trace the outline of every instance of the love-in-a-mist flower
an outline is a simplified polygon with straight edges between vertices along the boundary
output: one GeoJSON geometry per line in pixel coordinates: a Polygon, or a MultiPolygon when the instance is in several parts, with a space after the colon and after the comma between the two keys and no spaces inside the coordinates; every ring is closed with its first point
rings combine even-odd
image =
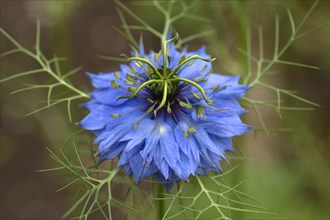
{"type": "Polygon", "coordinates": [[[98,154],[101,160],[107,160],[119,157],[118,166],[124,167],[128,175],[133,175],[136,183],[149,176],[155,176],[160,181],[167,185],[168,189],[178,180],[187,180],[190,175],[207,175],[208,171],[221,172],[220,160],[226,157],[225,152],[232,151],[232,137],[246,132],[251,128],[240,121],[240,117],[245,111],[237,101],[250,87],[238,84],[239,76],[224,76],[212,72],[212,61],[204,48],[189,53],[186,48],[180,51],[175,48],[172,39],[164,42],[159,53],[150,52],[146,54],[141,42],[139,50],[132,54],[133,57],[128,58],[129,65],[120,64],[120,70],[111,73],[89,74],[95,89],[91,94],[92,100],[85,104],[90,113],[79,123],[83,128],[92,132],[97,136],[95,142],[98,146],[98,154]]]}

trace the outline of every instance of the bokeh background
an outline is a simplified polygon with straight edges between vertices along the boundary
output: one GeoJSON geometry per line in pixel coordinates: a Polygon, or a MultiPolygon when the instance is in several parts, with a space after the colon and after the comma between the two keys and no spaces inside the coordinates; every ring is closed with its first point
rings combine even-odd
{"type": "MultiPolygon", "coordinates": [[[[279,214],[268,216],[264,216],[240,213],[233,215],[237,219],[329,219],[329,34],[329,25],[300,39],[291,46],[284,57],[289,60],[321,67],[319,70],[280,65],[276,66],[273,73],[264,80],[291,90],[299,91],[300,96],[318,103],[321,107],[313,111],[297,112],[283,112],[283,119],[279,118],[275,111],[261,108],[261,112],[268,128],[290,128],[285,132],[272,132],[269,137],[263,132],[251,132],[241,140],[241,147],[248,159],[240,162],[241,166],[232,178],[233,183],[246,180],[240,189],[262,200],[269,211],[279,214]]],[[[56,193],[56,190],[66,183],[67,177],[66,173],[40,173],[36,170],[57,166],[50,158],[45,147],[55,149],[60,148],[70,135],[79,129],[74,123],[69,123],[65,105],[56,106],[29,117],[22,116],[42,105],[38,100],[46,100],[47,92],[43,90],[10,95],[10,92],[20,88],[25,83],[34,83],[47,82],[47,77],[40,76],[14,80],[1,84],[1,159],[0,163],[1,175],[1,219],[60,219],[62,215],[72,203],[73,192],[69,190],[56,193]]],[[[118,63],[100,59],[98,55],[118,56],[123,53],[129,54],[130,48],[126,40],[111,27],[121,25],[116,9],[116,5],[111,1],[14,1],[0,0],[1,27],[25,46],[32,49],[34,45],[36,21],[39,17],[41,24],[41,50],[49,57],[55,55],[68,57],[68,61],[64,63],[63,70],[78,66],[83,66],[82,70],[74,76],[72,81],[84,91],[92,91],[85,72],[107,72],[118,68],[118,63]]],[[[246,59],[236,48],[246,46],[246,28],[248,23],[252,28],[252,44],[258,46],[257,29],[260,24],[264,29],[265,53],[269,57],[273,54],[274,30],[274,18],[277,13],[280,18],[281,44],[285,41],[290,33],[290,26],[286,11],[286,7],[292,11],[296,24],[300,21],[314,1],[202,1],[191,10],[194,14],[210,19],[207,23],[185,19],[178,23],[176,29],[182,38],[209,29],[215,30],[213,34],[189,43],[189,49],[196,49],[203,45],[207,45],[207,52],[218,59],[214,62],[215,72],[226,73],[241,73],[246,71],[246,59]]],[[[38,67],[35,62],[18,54],[1,59],[1,77],[38,67]]],[[[151,3],[148,1],[122,1],[158,29],[162,28],[162,19],[155,9],[139,3],[151,3]]],[[[329,1],[320,1],[302,29],[307,30],[329,21],[329,1]]],[[[258,99],[276,99],[276,94],[255,88],[248,95],[258,99]]],[[[160,47],[159,40],[144,32],[146,48],[158,51],[160,47]]],[[[252,108],[243,120],[257,128],[261,126],[252,108]]],[[[1,35],[0,52],[13,49],[13,45],[1,35]]],[[[87,112],[77,107],[73,116],[73,122],[79,122],[87,112]]],[[[286,99],[285,104],[295,106],[307,106],[292,99],[286,99]]],[[[253,46],[252,50],[256,52],[257,48],[253,46]]]]}

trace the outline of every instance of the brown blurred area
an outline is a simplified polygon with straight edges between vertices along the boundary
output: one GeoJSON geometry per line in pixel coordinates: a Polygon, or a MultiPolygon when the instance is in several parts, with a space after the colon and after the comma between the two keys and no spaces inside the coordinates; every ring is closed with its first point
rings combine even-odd
{"type": "MultiPolygon", "coordinates": [[[[42,169],[58,166],[49,157],[46,147],[59,148],[71,134],[79,128],[73,123],[69,123],[65,110],[65,106],[59,106],[37,114],[31,117],[22,117],[42,104],[36,102],[45,98],[47,91],[43,90],[13,95],[8,94],[26,83],[38,83],[47,81],[46,77],[39,76],[31,79],[19,79],[1,85],[1,219],[59,219],[71,205],[73,195],[71,191],[63,191],[57,194],[56,190],[65,185],[65,176],[50,172],[42,173],[36,171],[42,169]]],[[[1,27],[9,33],[20,43],[30,49],[34,46],[36,22],[39,18],[41,22],[41,49],[49,58],[55,54],[68,57],[68,62],[64,63],[64,69],[68,70],[77,66],[84,66],[81,72],[73,79],[77,85],[88,91],[91,87],[85,73],[107,71],[117,67],[97,58],[99,54],[105,54],[115,56],[129,52],[129,47],[123,38],[112,29],[112,25],[118,25],[119,21],[113,1],[98,1],[94,3],[75,1],[1,1],[1,27]]],[[[1,76],[36,68],[36,62],[18,54],[6,58],[1,67],[1,76]]],[[[11,50],[14,46],[1,35],[1,52],[11,50]]],[[[85,113],[84,109],[77,115],[73,115],[73,122],[79,121],[85,113]]]]}
{"type": "MultiPolygon", "coordinates": [[[[285,55],[286,59],[320,67],[320,71],[289,66],[279,66],[276,74],[265,78],[269,82],[273,82],[291,90],[297,90],[302,97],[320,104],[321,107],[311,112],[283,112],[283,120],[280,120],[274,111],[262,109],[268,127],[292,127],[294,132],[280,133],[270,137],[260,132],[255,140],[253,132],[246,136],[244,148],[248,155],[256,160],[246,162],[241,175],[248,178],[246,189],[266,203],[270,210],[282,214],[278,216],[271,216],[270,219],[314,219],[326,219],[329,215],[329,100],[329,28],[326,27],[301,39],[291,47],[285,55]]],[[[69,123],[65,105],[56,106],[28,117],[23,116],[41,106],[37,101],[46,99],[47,91],[41,90],[10,95],[12,91],[19,89],[25,83],[47,83],[47,76],[23,78],[1,84],[1,159],[0,163],[1,175],[1,219],[59,219],[72,204],[73,191],[67,190],[55,192],[66,183],[66,176],[60,173],[47,172],[41,173],[35,171],[56,166],[55,162],[50,159],[46,147],[56,149],[62,145],[72,133],[80,129],[73,123],[69,123]]],[[[63,70],[68,70],[77,66],[83,66],[82,70],[71,79],[76,86],[87,92],[92,89],[85,73],[107,72],[118,68],[118,64],[100,59],[99,55],[117,56],[130,53],[130,47],[125,39],[112,28],[121,24],[113,1],[18,1],[0,0],[0,26],[27,48],[33,49],[35,38],[36,19],[41,19],[41,49],[49,58],[55,55],[68,57],[68,62],[63,63],[63,70]]],[[[194,41],[188,48],[195,49],[206,43],[208,53],[217,58],[214,70],[221,73],[236,73],[244,71],[245,59],[235,48],[244,46],[245,38],[242,31],[245,27],[237,21],[248,17],[255,31],[258,25],[264,26],[266,54],[271,56],[274,39],[274,15],[280,13],[283,40],[290,34],[290,27],[284,8],[289,7],[298,20],[302,18],[312,3],[311,1],[249,1],[232,4],[226,1],[204,1],[196,11],[212,20],[207,26],[214,29],[216,34],[201,40],[194,41]]],[[[1,77],[28,70],[38,68],[36,63],[21,55],[16,54],[6,57],[1,63],[1,77]]],[[[329,1],[321,1],[306,24],[306,30],[329,20],[329,1]]],[[[157,27],[161,27],[162,23],[155,11],[146,6],[150,13],[146,13],[142,6],[137,7],[133,1],[123,1],[157,27]]],[[[177,26],[181,36],[186,36],[199,30],[203,25],[191,25],[187,19],[177,26]]],[[[143,34],[147,49],[159,50],[159,40],[147,34],[143,34]]],[[[257,89],[248,94],[252,97],[275,99],[276,94],[257,89]]],[[[1,35],[0,52],[11,50],[14,46],[1,35]]],[[[245,119],[256,127],[261,127],[256,115],[251,110],[245,119]]],[[[77,107],[73,116],[73,122],[79,122],[87,112],[77,107]]],[[[288,98],[284,104],[298,106],[304,104],[288,98]]],[[[252,38],[257,46],[257,33],[252,38]]],[[[238,215],[236,219],[245,219],[243,215],[238,215]]],[[[75,102],[77,106],[82,102],[75,102]]]]}

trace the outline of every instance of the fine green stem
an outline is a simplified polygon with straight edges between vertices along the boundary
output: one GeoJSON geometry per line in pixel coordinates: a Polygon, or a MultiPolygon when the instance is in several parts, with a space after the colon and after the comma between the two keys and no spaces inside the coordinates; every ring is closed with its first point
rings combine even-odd
{"type": "Polygon", "coordinates": [[[165,206],[164,195],[163,196],[164,191],[163,186],[162,186],[159,184],[157,184],[157,198],[159,198],[158,205],[158,219],[161,220],[162,220],[164,216],[165,206]]]}

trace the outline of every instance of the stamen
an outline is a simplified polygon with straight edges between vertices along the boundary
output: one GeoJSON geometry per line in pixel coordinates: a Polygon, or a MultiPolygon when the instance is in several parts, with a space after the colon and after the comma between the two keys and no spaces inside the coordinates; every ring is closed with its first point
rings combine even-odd
{"type": "Polygon", "coordinates": [[[114,72],[114,76],[118,79],[122,79],[121,78],[117,72],[114,72]]]}
{"type": "Polygon", "coordinates": [[[126,79],[129,80],[131,80],[135,78],[135,75],[130,73],[127,73],[126,75],[126,79]]]}
{"type": "Polygon", "coordinates": [[[127,80],[123,82],[127,85],[134,85],[136,83],[132,81],[127,80]]]}
{"type": "Polygon", "coordinates": [[[139,72],[134,68],[135,67],[130,66],[130,70],[135,73],[139,72]]]}
{"type": "Polygon", "coordinates": [[[198,94],[194,93],[196,92],[190,91],[195,98],[199,100],[201,99],[199,95],[198,97],[198,94]]]}
{"type": "Polygon", "coordinates": [[[207,67],[207,65],[203,66],[200,70],[200,72],[204,71],[207,67]]]}
{"type": "Polygon", "coordinates": [[[185,65],[190,66],[194,64],[194,61],[192,61],[190,62],[185,65]]]}
{"type": "MultiPolygon", "coordinates": [[[[138,81],[134,79],[139,79],[143,81],[145,80],[145,79],[138,76],[134,74],[128,73],[126,75],[126,79],[132,81],[136,81],[136,82],[138,81]]],[[[142,75],[140,73],[137,74],[142,75]]]]}
{"type": "Polygon", "coordinates": [[[145,112],[149,113],[153,111],[155,106],[158,102],[156,102],[145,112]]]}
{"type": "Polygon", "coordinates": [[[119,87],[119,84],[114,80],[112,80],[111,83],[112,88],[116,88],[115,89],[119,87]]]}
{"type": "Polygon", "coordinates": [[[111,117],[116,118],[118,118],[122,115],[118,114],[112,114],[111,117]]]}
{"type": "Polygon", "coordinates": [[[186,132],[184,130],[181,126],[175,114],[176,113],[172,113],[171,115],[176,123],[179,127],[180,129],[184,134],[184,136],[186,132]]]}
{"type": "Polygon", "coordinates": [[[197,106],[196,109],[197,117],[200,118],[204,117],[205,113],[204,115],[204,108],[201,106],[197,106]]]}
{"type": "Polygon", "coordinates": [[[170,115],[172,113],[171,106],[170,108],[170,103],[168,101],[167,107],[167,111],[170,115]]]}
{"type": "Polygon", "coordinates": [[[189,127],[188,130],[190,133],[196,133],[197,132],[193,127],[189,127]]]}
{"type": "Polygon", "coordinates": [[[197,132],[194,128],[190,127],[189,127],[187,132],[184,132],[184,136],[187,138],[189,138],[192,132],[193,134],[197,132]]]}
{"type": "Polygon", "coordinates": [[[136,90],[137,89],[133,87],[129,87],[128,90],[129,91],[134,93],[136,90]]]}
{"type": "Polygon", "coordinates": [[[138,127],[139,123],[135,123],[133,127],[134,130],[138,127]]]}
{"type": "Polygon", "coordinates": [[[177,99],[178,102],[180,106],[184,107],[190,110],[193,110],[193,108],[190,103],[187,103],[183,102],[179,99],[177,99]]]}
{"type": "Polygon", "coordinates": [[[183,62],[185,60],[186,56],[183,54],[179,60],[179,64],[183,62]]]}
{"type": "Polygon", "coordinates": [[[208,81],[204,78],[202,77],[201,77],[194,78],[194,81],[199,82],[204,82],[208,81]]]}
{"type": "Polygon", "coordinates": [[[217,90],[220,88],[220,85],[215,85],[217,86],[213,86],[211,89],[216,91],[217,90]]]}

